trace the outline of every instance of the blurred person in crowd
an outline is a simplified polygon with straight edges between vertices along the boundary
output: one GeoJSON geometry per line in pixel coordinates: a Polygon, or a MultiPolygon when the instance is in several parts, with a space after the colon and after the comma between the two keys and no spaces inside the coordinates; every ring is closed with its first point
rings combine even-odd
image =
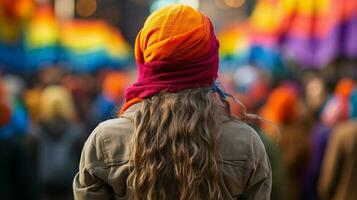
{"type": "Polygon", "coordinates": [[[344,101],[349,100],[348,102],[341,103],[335,114],[338,113],[338,117],[331,117],[328,119],[336,119],[339,123],[333,128],[328,140],[324,156],[322,162],[321,173],[319,177],[318,188],[319,199],[324,200],[337,200],[341,199],[348,200],[352,200],[357,199],[357,192],[356,188],[357,182],[357,123],[356,119],[357,117],[356,109],[357,111],[357,91],[354,80],[344,79],[339,82],[336,88],[336,95],[344,101]],[[346,105],[348,107],[347,112],[350,119],[348,120],[344,117],[346,105]]]}
{"type": "Polygon", "coordinates": [[[29,139],[30,146],[36,165],[41,192],[41,199],[51,199],[49,200],[59,199],[63,200],[72,199],[71,184],[74,176],[78,168],[78,164],[83,141],[81,128],[76,123],[76,115],[71,95],[66,89],[60,86],[48,86],[43,91],[40,98],[39,119],[39,124],[29,139]]]}
{"type": "MultiPolygon", "coordinates": [[[[81,123],[87,133],[93,130],[92,119],[93,118],[92,114],[96,114],[91,111],[95,100],[100,93],[100,81],[96,79],[93,75],[78,75],[68,74],[62,78],[61,83],[72,95],[76,110],[81,123]]],[[[102,73],[97,73],[100,74],[102,73]]]]}
{"type": "Polygon", "coordinates": [[[281,150],[282,154],[284,170],[285,170],[288,189],[288,199],[301,199],[302,191],[302,178],[306,171],[307,165],[309,158],[310,147],[309,142],[309,135],[312,124],[312,121],[308,115],[307,109],[300,95],[296,84],[292,83],[283,83],[273,90],[270,94],[265,105],[262,107],[260,112],[262,117],[276,124],[280,128],[280,133],[273,127],[266,123],[262,123],[262,132],[266,134],[276,142],[281,150]]]}
{"type": "Polygon", "coordinates": [[[51,66],[53,65],[48,66],[46,65],[36,74],[35,74],[33,79],[28,80],[28,83],[27,88],[23,93],[24,102],[29,113],[30,118],[32,122],[36,124],[38,122],[40,113],[40,100],[41,94],[43,89],[50,85],[56,85],[60,83],[66,73],[66,71],[62,68],[58,66],[51,66]]]}
{"type": "Polygon", "coordinates": [[[17,139],[3,131],[2,131],[1,127],[6,126],[11,120],[11,108],[7,100],[7,96],[2,82],[0,79],[0,178],[0,198],[8,200],[20,200],[24,199],[33,200],[37,199],[36,196],[36,184],[35,179],[31,171],[31,166],[29,156],[26,152],[24,146],[17,139]]]}
{"type": "Polygon", "coordinates": [[[190,7],[182,5],[172,5],[158,10],[148,17],[136,40],[135,53],[138,66],[138,81],[126,90],[126,102],[121,110],[119,118],[103,122],[95,129],[86,142],[82,154],[79,171],[74,180],[74,199],[220,199],[270,199],[271,183],[271,169],[264,147],[258,135],[253,129],[230,114],[224,92],[216,84],[218,68],[218,51],[219,45],[208,17],[190,7]]]}
{"type": "Polygon", "coordinates": [[[6,92],[2,82],[0,79],[0,111],[1,109],[0,116],[0,125],[4,125],[8,123],[10,121],[11,113],[11,109],[5,95],[6,92]]]}
{"type": "Polygon", "coordinates": [[[333,126],[340,122],[347,120],[349,118],[349,114],[350,106],[349,98],[356,85],[354,81],[351,79],[349,79],[345,78],[347,79],[342,79],[337,83],[334,94],[330,96],[330,97],[326,103],[325,107],[329,108],[324,110],[322,114],[322,122],[328,126],[333,126]]]}
{"type": "Polygon", "coordinates": [[[238,68],[233,75],[234,91],[238,93],[240,98],[239,98],[246,107],[249,112],[255,112],[262,104],[265,101],[268,94],[271,83],[271,78],[268,71],[255,66],[247,65],[238,68]]]}
{"type": "Polygon", "coordinates": [[[64,67],[59,65],[48,65],[50,66],[45,66],[39,71],[38,76],[37,84],[43,88],[50,85],[55,85],[59,84],[65,75],[66,73],[66,71],[64,67]]]}
{"type": "MultiPolygon", "coordinates": [[[[304,178],[304,199],[318,199],[317,183],[321,176],[320,170],[321,172],[323,158],[326,152],[326,148],[327,144],[330,139],[333,129],[340,123],[348,119],[350,109],[354,106],[350,105],[349,97],[355,87],[355,82],[350,79],[342,79],[336,84],[335,91],[323,106],[322,103],[316,105],[315,109],[318,110],[322,107],[319,120],[315,125],[311,132],[310,139],[311,150],[309,163],[306,174],[304,178]]],[[[312,79],[312,84],[316,85],[314,87],[310,85],[310,89],[308,84],[306,90],[313,89],[315,90],[310,93],[316,92],[313,96],[318,99],[322,97],[317,96],[321,91],[321,80],[312,79]]],[[[316,99],[315,99],[315,101],[321,101],[316,99]]],[[[307,97],[307,103],[309,100],[307,97]]]]}
{"type": "Polygon", "coordinates": [[[317,182],[319,178],[320,174],[321,166],[322,159],[325,151],[325,147],[331,131],[331,127],[321,122],[322,117],[322,113],[327,113],[322,109],[329,109],[330,107],[323,106],[326,102],[327,96],[327,90],[325,81],[317,74],[308,72],[303,78],[305,85],[305,101],[309,112],[313,118],[314,124],[309,137],[310,145],[310,154],[307,169],[303,179],[303,186],[302,199],[311,200],[317,199],[317,182]]]}
{"type": "Polygon", "coordinates": [[[9,123],[0,128],[3,135],[10,137],[14,136],[18,138],[24,139],[29,132],[30,124],[30,119],[27,112],[23,99],[23,95],[26,86],[24,81],[20,77],[13,75],[7,75],[3,77],[4,87],[7,93],[7,100],[12,111],[11,114],[9,123]]]}
{"type": "MultiPolygon", "coordinates": [[[[224,87],[230,94],[234,94],[244,105],[246,110],[253,113],[257,112],[263,102],[265,101],[268,94],[271,83],[270,77],[269,77],[267,72],[254,66],[247,65],[239,68],[233,73],[226,73],[220,74],[220,78],[224,87]]],[[[250,120],[249,124],[253,126],[257,130],[264,145],[271,164],[272,172],[272,186],[271,199],[278,200],[284,200],[287,198],[285,174],[280,150],[278,146],[271,138],[264,134],[259,129],[260,120],[250,120]]],[[[229,99],[230,107],[232,114],[239,116],[242,112],[242,106],[229,99]]]]}
{"type": "Polygon", "coordinates": [[[305,86],[305,98],[306,104],[313,117],[317,120],[318,120],[323,106],[326,101],[327,95],[327,90],[325,81],[319,76],[320,75],[307,73],[304,78],[305,86]]]}
{"type": "Polygon", "coordinates": [[[37,123],[39,120],[40,112],[39,114],[40,107],[40,103],[41,99],[42,88],[38,87],[34,87],[26,90],[24,94],[24,101],[27,109],[29,113],[30,118],[32,122],[33,123],[37,123]]]}
{"type": "Polygon", "coordinates": [[[116,72],[115,71],[107,73],[102,83],[102,88],[101,92],[97,97],[93,103],[90,114],[91,119],[90,120],[90,125],[92,131],[100,122],[116,117],[119,110],[117,109],[118,105],[123,104],[124,100],[124,90],[129,84],[130,78],[130,74],[123,72],[116,72]]]}

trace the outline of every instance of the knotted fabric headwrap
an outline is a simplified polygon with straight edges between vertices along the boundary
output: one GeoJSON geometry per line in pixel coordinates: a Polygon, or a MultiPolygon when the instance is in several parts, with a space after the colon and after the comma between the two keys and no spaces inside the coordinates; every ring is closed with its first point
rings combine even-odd
{"type": "Polygon", "coordinates": [[[127,88],[125,95],[126,101],[136,98],[142,99],[147,98],[163,91],[172,92],[176,92],[184,89],[202,87],[211,87],[218,76],[218,52],[219,44],[214,32],[212,24],[207,16],[188,6],[182,5],[173,5],[158,10],[149,16],[142,29],[136,38],[135,53],[138,71],[138,79],[131,87],[127,88]]]}

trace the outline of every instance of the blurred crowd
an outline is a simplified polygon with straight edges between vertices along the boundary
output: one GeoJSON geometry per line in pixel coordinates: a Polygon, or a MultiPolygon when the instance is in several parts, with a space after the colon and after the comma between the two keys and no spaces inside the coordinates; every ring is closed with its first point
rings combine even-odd
{"type": "MultiPolygon", "coordinates": [[[[253,65],[246,65],[232,71],[222,71],[219,78],[224,89],[244,105],[247,112],[259,114],[260,119],[244,119],[254,127],[260,135],[269,156],[273,172],[273,184],[272,199],[357,199],[357,192],[354,188],[357,183],[357,114],[357,85],[353,76],[337,75],[328,76],[316,71],[293,72],[299,74],[278,79],[268,71],[253,65]]],[[[72,180],[78,168],[82,146],[93,129],[102,121],[116,117],[124,99],[123,94],[125,89],[135,78],[135,70],[124,71],[102,70],[92,74],[74,74],[60,67],[46,67],[33,76],[20,76],[4,73],[0,75],[0,174],[0,190],[2,199],[72,199],[72,180]]],[[[239,116],[243,109],[242,105],[229,98],[231,112],[239,116]]]]}
{"type": "MultiPolygon", "coordinates": [[[[288,73],[281,78],[274,78],[274,74],[257,66],[244,66],[224,77],[223,81],[227,91],[237,97],[245,105],[248,112],[256,113],[260,116],[259,120],[252,120],[248,121],[259,133],[269,156],[273,172],[273,180],[272,199],[301,199],[305,200],[328,199],[357,199],[357,194],[355,189],[357,172],[357,109],[357,88],[354,68],[343,66],[338,65],[326,67],[324,71],[288,69],[288,73]]],[[[231,104],[232,112],[238,115],[242,110],[242,106],[238,104],[231,104]]]]}
{"type": "Polygon", "coordinates": [[[1,176],[0,187],[1,199],[59,199],[63,200],[72,199],[72,181],[75,174],[78,170],[79,160],[82,147],[87,137],[98,123],[107,119],[116,117],[118,108],[123,101],[123,90],[130,82],[132,72],[120,72],[103,70],[95,74],[89,75],[74,75],[58,67],[50,67],[41,71],[34,77],[23,77],[7,74],[0,75],[0,172],[1,176]]]}

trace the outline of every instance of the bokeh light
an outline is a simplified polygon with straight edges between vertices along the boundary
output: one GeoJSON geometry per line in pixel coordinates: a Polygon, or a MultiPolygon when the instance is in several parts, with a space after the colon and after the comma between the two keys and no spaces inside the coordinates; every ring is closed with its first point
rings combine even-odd
{"type": "Polygon", "coordinates": [[[226,5],[227,6],[233,8],[238,8],[244,5],[245,1],[246,0],[224,0],[224,1],[226,5]]]}
{"type": "Polygon", "coordinates": [[[194,8],[198,9],[200,5],[199,2],[199,0],[157,0],[153,2],[150,7],[150,12],[154,12],[156,10],[165,6],[171,5],[174,4],[181,4],[188,5],[194,8]]]}
{"type": "Polygon", "coordinates": [[[94,14],[97,8],[97,4],[96,0],[78,0],[76,3],[76,12],[79,16],[84,17],[88,17],[94,14]]]}
{"type": "Polygon", "coordinates": [[[75,0],[56,0],[54,4],[55,10],[55,12],[56,16],[60,19],[70,19],[74,17],[75,11],[75,0]]]}

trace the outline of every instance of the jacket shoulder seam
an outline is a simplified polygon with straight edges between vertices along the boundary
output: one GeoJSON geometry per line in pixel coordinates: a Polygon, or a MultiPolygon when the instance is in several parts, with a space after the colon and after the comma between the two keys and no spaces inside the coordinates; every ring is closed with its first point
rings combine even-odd
{"type": "Polygon", "coordinates": [[[129,160],[128,158],[124,157],[116,157],[118,158],[107,159],[103,161],[98,161],[90,164],[85,167],[86,169],[90,170],[97,167],[110,167],[111,165],[124,164],[128,162],[129,160]]]}

